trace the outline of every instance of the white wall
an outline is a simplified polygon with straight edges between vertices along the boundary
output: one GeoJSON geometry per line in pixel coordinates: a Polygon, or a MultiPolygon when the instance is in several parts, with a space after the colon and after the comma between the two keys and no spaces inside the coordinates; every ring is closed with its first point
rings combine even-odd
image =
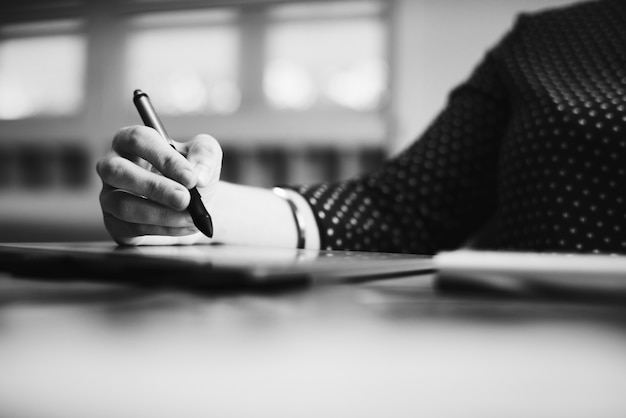
{"type": "Polygon", "coordinates": [[[395,119],[392,123],[392,143],[389,150],[396,152],[403,148],[420,134],[443,107],[449,91],[468,76],[488,48],[495,44],[511,26],[517,14],[526,11],[536,11],[544,8],[574,3],[570,0],[397,0],[393,44],[394,50],[394,96],[392,105],[395,119]]]}

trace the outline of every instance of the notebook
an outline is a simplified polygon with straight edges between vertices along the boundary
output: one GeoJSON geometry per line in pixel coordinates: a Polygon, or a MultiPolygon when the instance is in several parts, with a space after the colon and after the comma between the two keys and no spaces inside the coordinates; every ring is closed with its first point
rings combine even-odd
{"type": "Polygon", "coordinates": [[[626,257],[619,255],[548,253],[492,251],[458,250],[438,253],[433,259],[437,272],[436,283],[443,289],[491,290],[513,294],[582,295],[610,296],[622,298],[626,297],[626,257]]]}
{"type": "Polygon", "coordinates": [[[262,286],[281,284],[299,284],[353,282],[402,277],[433,272],[432,257],[416,255],[367,252],[300,250],[296,249],[223,245],[155,246],[122,247],[110,242],[60,242],[56,243],[0,243],[0,269],[20,276],[48,278],[57,280],[92,279],[149,285],[188,286],[201,287],[262,286]]]}

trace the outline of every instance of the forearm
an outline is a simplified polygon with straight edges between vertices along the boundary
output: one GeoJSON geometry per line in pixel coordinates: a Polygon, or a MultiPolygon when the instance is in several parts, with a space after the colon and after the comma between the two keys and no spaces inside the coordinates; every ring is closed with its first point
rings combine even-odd
{"type": "MultiPolygon", "coordinates": [[[[211,199],[207,204],[208,209],[213,219],[214,227],[213,242],[232,244],[284,247],[296,247],[298,233],[292,210],[288,203],[269,189],[235,184],[224,182],[219,182],[211,199]]],[[[298,195],[295,201],[303,220],[306,237],[306,248],[319,248],[319,233],[311,210],[304,199],[298,195]]]]}

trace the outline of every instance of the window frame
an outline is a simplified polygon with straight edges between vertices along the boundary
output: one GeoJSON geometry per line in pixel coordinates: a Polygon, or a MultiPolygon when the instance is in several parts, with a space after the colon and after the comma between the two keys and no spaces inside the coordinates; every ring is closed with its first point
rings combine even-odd
{"type": "MultiPolygon", "coordinates": [[[[239,8],[241,33],[240,80],[243,100],[240,109],[233,115],[183,115],[163,118],[172,134],[185,139],[199,132],[207,132],[234,145],[245,145],[250,139],[273,146],[285,143],[287,147],[295,137],[301,145],[328,139],[326,145],[341,143],[343,147],[370,146],[384,146],[388,136],[388,105],[378,110],[361,112],[338,108],[297,112],[273,109],[265,103],[262,78],[264,59],[263,53],[264,31],[271,19],[265,11],[275,5],[312,2],[308,1],[233,1],[228,3],[217,1],[186,1],[160,0],[141,2],[122,0],[104,6],[93,0],[87,3],[71,2],[67,8],[43,7],[35,13],[27,14],[9,10],[0,23],[14,23],[50,19],[84,19],[83,34],[87,39],[88,47],[85,102],[82,110],[74,115],[55,117],[37,117],[13,120],[0,120],[0,128],[3,137],[21,141],[37,141],[44,137],[50,140],[85,141],[92,146],[108,140],[115,127],[137,123],[136,115],[130,109],[128,97],[115,97],[112,93],[121,91],[120,81],[123,74],[123,44],[129,30],[124,20],[141,14],[168,11],[179,11],[216,7],[239,8]],[[259,135],[260,123],[267,130],[259,135]]],[[[390,22],[392,3],[383,1],[384,7],[380,17],[385,27],[387,41],[390,45],[390,22]]],[[[387,60],[392,74],[392,57],[388,55],[387,60]]],[[[31,2],[43,4],[47,2],[31,2]]]]}

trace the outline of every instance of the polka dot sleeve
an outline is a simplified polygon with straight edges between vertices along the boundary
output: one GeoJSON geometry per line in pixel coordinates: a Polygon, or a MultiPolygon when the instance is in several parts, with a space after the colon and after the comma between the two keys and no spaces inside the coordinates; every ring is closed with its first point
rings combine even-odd
{"type": "Polygon", "coordinates": [[[449,97],[447,106],[421,137],[402,153],[387,162],[374,172],[344,181],[300,186],[295,189],[304,196],[313,209],[319,228],[322,248],[415,253],[433,253],[458,246],[483,224],[494,210],[496,162],[501,135],[507,120],[508,109],[503,94],[504,90],[491,57],[487,55],[468,80],[453,91],[449,97]]]}
{"type": "Polygon", "coordinates": [[[512,31],[489,53],[468,79],[450,94],[447,106],[422,136],[403,152],[371,173],[343,181],[296,187],[311,206],[320,230],[322,248],[422,253],[432,253],[460,246],[489,220],[489,233],[472,242],[475,248],[551,252],[581,252],[626,253],[626,30],[626,3],[622,0],[588,1],[520,16],[512,31]]]}

